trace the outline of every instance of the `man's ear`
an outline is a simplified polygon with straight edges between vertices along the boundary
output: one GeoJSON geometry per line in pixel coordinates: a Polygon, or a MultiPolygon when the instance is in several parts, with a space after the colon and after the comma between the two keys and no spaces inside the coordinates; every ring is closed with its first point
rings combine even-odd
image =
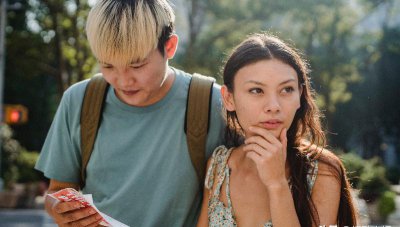
{"type": "Polygon", "coordinates": [[[221,88],[221,95],[225,109],[229,111],[235,111],[235,105],[233,97],[233,93],[229,92],[229,91],[226,85],[223,85],[221,88]]]}
{"type": "Polygon", "coordinates": [[[164,46],[167,59],[172,59],[174,56],[177,49],[178,43],[178,36],[176,34],[172,34],[167,41],[166,41],[164,46]]]}

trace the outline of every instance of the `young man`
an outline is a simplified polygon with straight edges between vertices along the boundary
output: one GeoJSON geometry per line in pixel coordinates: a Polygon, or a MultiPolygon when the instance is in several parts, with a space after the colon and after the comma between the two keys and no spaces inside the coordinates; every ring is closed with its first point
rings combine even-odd
{"type": "MultiPolygon", "coordinates": [[[[184,126],[188,90],[191,75],[168,66],[168,60],[174,56],[179,38],[173,33],[174,13],[166,0],[99,0],[89,14],[86,31],[89,43],[94,54],[99,62],[104,79],[111,85],[105,96],[102,118],[90,160],[86,169],[86,187],[80,188],[81,145],[80,136],[80,117],[82,102],[88,80],[80,82],[70,87],[64,94],[35,168],[43,172],[50,179],[49,194],[68,187],[92,194],[96,206],[104,213],[130,226],[195,226],[201,203],[198,179],[188,151],[184,126]]],[[[91,208],[80,208],[76,202],[59,202],[46,196],[45,204],[46,210],[60,226],[96,226],[99,221],[99,215],[91,208]]],[[[223,125],[220,113],[221,108],[219,87],[214,85],[211,98],[210,125],[206,147],[206,159],[210,156],[214,148],[221,144],[223,125]]]]}

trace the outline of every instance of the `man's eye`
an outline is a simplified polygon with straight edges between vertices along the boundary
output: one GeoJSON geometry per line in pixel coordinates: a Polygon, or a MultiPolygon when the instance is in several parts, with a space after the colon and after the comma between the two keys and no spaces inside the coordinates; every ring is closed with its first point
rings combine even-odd
{"type": "Polygon", "coordinates": [[[142,67],[146,64],[145,63],[142,63],[138,64],[131,64],[130,67],[134,69],[137,69],[142,67]]]}
{"type": "Polygon", "coordinates": [[[114,67],[111,65],[102,65],[102,68],[108,69],[112,69],[114,67]]]}
{"type": "Polygon", "coordinates": [[[255,94],[259,94],[263,92],[262,89],[258,88],[253,88],[249,90],[249,92],[255,94]]]}

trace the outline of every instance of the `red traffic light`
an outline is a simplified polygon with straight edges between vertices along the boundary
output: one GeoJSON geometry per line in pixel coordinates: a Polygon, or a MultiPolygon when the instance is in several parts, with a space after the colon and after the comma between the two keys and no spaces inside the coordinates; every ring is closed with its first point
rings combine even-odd
{"type": "Polygon", "coordinates": [[[15,123],[19,122],[22,118],[22,115],[21,111],[17,110],[11,110],[10,117],[10,121],[15,123]]]}
{"type": "Polygon", "coordinates": [[[4,105],[4,122],[8,124],[22,124],[27,122],[28,118],[28,110],[25,106],[21,105],[6,105],[8,104],[4,105]]]}

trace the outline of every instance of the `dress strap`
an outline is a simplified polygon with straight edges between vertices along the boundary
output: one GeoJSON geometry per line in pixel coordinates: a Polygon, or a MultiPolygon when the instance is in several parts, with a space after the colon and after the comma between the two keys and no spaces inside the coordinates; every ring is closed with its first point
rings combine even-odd
{"type": "Polygon", "coordinates": [[[312,190],[316,180],[318,173],[318,160],[314,160],[312,161],[311,162],[311,167],[308,172],[307,177],[307,181],[309,188],[310,195],[312,192],[312,190]]]}
{"type": "Polygon", "coordinates": [[[214,181],[217,180],[217,184],[215,190],[213,194],[214,196],[218,196],[220,193],[220,189],[224,181],[226,175],[225,170],[225,169],[227,165],[227,161],[231,153],[232,149],[228,149],[224,146],[218,146],[214,151],[211,158],[205,181],[205,187],[210,190],[213,186],[214,185],[214,181]]]}
{"type": "Polygon", "coordinates": [[[228,168],[226,168],[225,171],[227,177],[226,178],[226,193],[228,205],[231,209],[232,205],[232,204],[230,192],[230,169],[228,168]]]}

